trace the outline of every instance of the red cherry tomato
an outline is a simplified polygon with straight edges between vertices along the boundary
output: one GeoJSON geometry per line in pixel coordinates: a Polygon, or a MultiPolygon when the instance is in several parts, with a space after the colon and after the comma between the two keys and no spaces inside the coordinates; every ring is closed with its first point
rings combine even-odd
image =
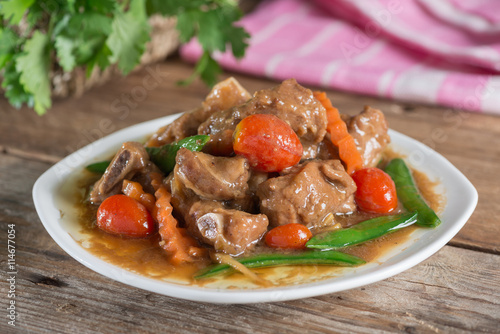
{"type": "Polygon", "coordinates": [[[98,227],[106,232],[117,235],[132,237],[146,237],[154,233],[156,228],[155,223],[151,215],[146,208],[146,207],[134,199],[125,195],[113,195],[104,200],[99,207],[97,213],[97,223],[98,227]]]}
{"type": "Polygon", "coordinates": [[[301,224],[295,223],[289,223],[291,224],[281,225],[276,227],[272,229],[266,234],[265,239],[266,244],[270,247],[275,248],[302,249],[305,248],[306,243],[312,236],[311,231],[305,226],[301,224]]]}
{"type": "Polygon", "coordinates": [[[264,114],[256,114],[244,118],[236,127],[233,137],[233,149],[236,154],[244,156],[249,162],[252,168],[260,171],[269,172],[277,172],[294,165],[298,163],[302,157],[303,149],[302,145],[298,137],[291,127],[285,122],[274,115],[264,114]]]}
{"type": "Polygon", "coordinates": [[[364,168],[353,173],[352,177],[357,186],[357,190],[355,194],[355,199],[358,206],[363,211],[375,213],[389,213],[395,210],[398,204],[396,189],[394,182],[388,174],[378,168],[364,168]]]}

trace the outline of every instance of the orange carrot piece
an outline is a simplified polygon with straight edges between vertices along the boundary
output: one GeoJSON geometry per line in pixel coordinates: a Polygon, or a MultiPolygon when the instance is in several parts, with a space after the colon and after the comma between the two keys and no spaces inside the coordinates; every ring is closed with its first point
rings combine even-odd
{"type": "Polygon", "coordinates": [[[161,173],[157,172],[151,172],[150,174],[149,172],[149,177],[151,180],[151,184],[155,191],[159,189],[163,184],[163,176],[161,173]]]}
{"type": "Polygon", "coordinates": [[[169,260],[173,265],[177,265],[188,262],[194,262],[199,257],[205,254],[203,249],[200,248],[194,238],[190,236],[184,228],[179,228],[177,220],[172,215],[173,208],[170,202],[171,198],[171,194],[167,190],[165,186],[161,184],[155,192],[156,202],[155,212],[154,215],[158,221],[159,233],[162,239],[160,243],[161,247],[165,250],[170,257],[169,260]]]}
{"type": "Polygon", "coordinates": [[[143,187],[137,182],[124,180],[122,188],[122,192],[126,195],[138,201],[146,207],[158,224],[158,232],[162,240],[159,245],[170,255],[169,261],[174,265],[178,265],[187,262],[192,262],[205,254],[204,250],[199,247],[195,239],[190,236],[184,228],[179,228],[177,220],[172,215],[173,208],[170,202],[171,196],[162,182],[162,176],[158,173],[151,173],[152,184],[156,191],[154,195],[144,192],[143,187]]]}
{"type": "Polygon", "coordinates": [[[151,194],[145,192],[141,184],[137,182],[126,180],[123,181],[122,190],[123,194],[136,200],[142,204],[147,208],[150,213],[153,213],[155,208],[155,197],[151,194]]]}
{"type": "Polygon", "coordinates": [[[363,168],[363,161],[361,155],[357,149],[356,145],[353,138],[349,133],[347,129],[347,126],[341,118],[337,108],[333,107],[325,92],[316,91],[313,94],[316,99],[323,105],[327,112],[327,130],[330,134],[332,143],[339,148],[339,155],[342,161],[345,163],[347,172],[350,174],[359,169],[363,168]]]}

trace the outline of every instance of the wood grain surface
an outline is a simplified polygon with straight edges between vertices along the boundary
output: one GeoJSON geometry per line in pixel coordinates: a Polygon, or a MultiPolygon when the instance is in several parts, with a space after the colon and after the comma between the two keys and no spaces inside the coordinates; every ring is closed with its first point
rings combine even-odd
{"type": "MultiPolygon", "coordinates": [[[[133,124],[197,107],[209,90],[198,82],[186,88],[176,86],[175,82],[188,76],[193,68],[174,58],[165,63],[151,66],[93,89],[82,98],[57,101],[47,115],[40,117],[30,110],[14,110],[4,99],[0,99],[0,239],[2,278],[0,295],[2,314],[0,333],[319,333],[342,332],[366,333],[389,332],[416,333],[463,333],[474,332],[497,333],[500,327],[500,192],[498,173],[500,165],[500,118],[416,104],[401,103],[339,92],[329,91],[328,95],[343,113],[355,114],[366,104],[383,110],[392,128],[423,142],[442,154],[467,176],[480,193],[478,207],[466,225],[449,244],[421,264],[392,278],[360,288],[313,298],[284,302],[243,305],[216,305],[174,299],[121,284],[91,271],[70,257],[55,243],[44,229],[34,209],[31,194],[33,184],[40,175],[53,164],[68,154],[110,133],[133,124]],[[16,301],[18,316],[15,327],[7,326],[8,284],[6,280],[7,256],[7,224],[16,224],[16,259],[18,266],[16,301]]],[[[233,74],[250,92],[277,84],[269,80],[233,74]]]]}

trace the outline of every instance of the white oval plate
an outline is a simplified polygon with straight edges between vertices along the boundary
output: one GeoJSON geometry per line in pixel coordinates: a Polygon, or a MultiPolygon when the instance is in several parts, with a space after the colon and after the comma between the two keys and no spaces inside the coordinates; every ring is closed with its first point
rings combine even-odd
{"type": "Polygon", "coordinates": [[[45,172],[36,182],[33,189],[33,196],[35,207],[44,226],[56,243],[72,257],[89,268],[112,279],[135,287],[169,296],[196,301],[215,303],[243,303],[274,302],[316,296],[351,289],[382,280],[395,275],[416,265],[435,253],[454,237],[467,221],[475,209],[478,198],[477,191],[462,173],[441,155],[419,142],[391,129],[392,149],[407,156],[407,162],[413,167],[427,174],[430,179],[440,183],[440,192],[446,197],[446,206],[441,215],[442,224],[435,229],[417,229],[406,242],[386,253],[375,262],[356,268],[350,268],[331,278],[319,281],[272,288],[235,289],[189,286],[153,279],[136,274],[106,262],[95,256],[80,245],[72,236],[73,232],[65,228],[65,220],[75,218],[76,212],[69,209],[63,210],[61,200],[67,197],[61,189],[71,176],[81,172],[85,165],[107,158],[120,147],[124,141],[142,140],[157,129],[172,121],[180,115],[173,115],[138,124],[114,133],[83,148],[65,158],[45,172]]]}

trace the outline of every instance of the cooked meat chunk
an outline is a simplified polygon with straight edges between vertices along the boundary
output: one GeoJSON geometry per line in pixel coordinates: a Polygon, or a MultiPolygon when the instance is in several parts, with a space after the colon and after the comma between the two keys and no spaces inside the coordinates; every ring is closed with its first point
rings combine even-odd
{"type": "Polygon", "coordinates": [[[240,199],[246,197],[248,191],[249,169],[249,165],[246,159],[238,156],[234,157],[216,157],[200,152],[193,152],[183,148],[178,151],[176,159],[175,177],[189,189],[202,198],[208,199],[225,201],[235,199],[240,199]]]}
{"type": "Polygon", "coordinates": [[[170,124],[159,129],[147,142],[145,146],[159,146],[178,141],[184,138],[195,135],[200,124],[206,120],[209,116],[215,112],[233,107],[244,103],[252,97],[235,79],[231,77],[215,85],[211,91],[207,96],[201,107],[182,115],[170,124]]]}
{"type": "Polygon", "coordinates": [[[356,209],[354,201],[355,184],[351,177],[345,172],[344,168],[339,160],[313,160],[286,171],[287,174],[269,179],[259,185],[257,194],[260,199],[261,212],[267,215],[272,226],[276,226],[291,223],[300,223],[310,227],[320,226],[325,217],[330,213],[349,213],[356,209]]]}
{"type": "Polygon", "coordinates": [[[255,171],[256,170],[251,170],[251,174],[248,182],[249,188],[250,193],[256,193],[258,186],[269,178],[269,174],[265,172],[255,171]]]}
{"type": "Polygon", "coordinates": [[[237,80],[231,77],[223,81],[222,81],[215,85],[202,104],[203,109],[211,114],[215,112],[228,109],[235,106],[240,105],[248,101],[253,96],[244,88],[241,85],[237,80]]]}
{"type": "Polygon", "coordinates": [[[227,208],[239,210],[251,213],[259,213],[259,199],[256,195],[258,185],[268,179],[268,173],[255,171],[256,170],[250,170],[250,177],[248,181],[248,191],[246,196],[242,198],[238,198],[230,201],[226,201],[224,204],[227,208]]]}
{"type": "Polygon", "coordinates": [[[205,120],[207,116],[205,110],[201,107],[190,112],[183,114],[171,123],[159,129],[146,143],[146,147],[157,147],[174,142],[178,141],[189,136],[196,135],[198,126],[205,120]]]}
{"type": "MultiPolygon", "coordinates": [[[[139,181],[148,179],[147,175],[151,172],[160,172],[158,168],[149,160],[149,156],[142,144],[135,142],[125,142],[115,156],[103,175],[95,184],[90,194],[90,201],[95,204],[98,204],[111,195],[118,194],[121,190],[122,180],[135,178],[139,181]]],[[[150,183],[144,182],[143,186],[146,190],[151,187],[150,183]]]]}
{"type": "Polygon", "coordinates": [[[213,113],[206,121],[201,124],[198,130],[198,134],[207,134],[211,136],[211,140],[203,150],[213,154],[224,154],[228,155],[232,153],[232,140],[233,132],[239,122],[246,117],[253,114],[272,114],[287,122],[297,134],[305,147],[321,142],[326,132],[326,112],[322,105],[313,96],[312,91],[301,86],[293,78],[285,81],[280,85],[271,89],[262,90],[255,93],[253,97],[245,104],[213,113]]]}
{"type": "Polygon", "coordinates": [[[349,132],[353,137],[356,144],[362,156],[365,167],[372,167],[377,165],[380,159],[382,151],[390,141],[390,137],[388,134],[388,125],[382,112],[369,106],[365,106],[364,110],[359,114],[351,118],[347,123],[349,132]]]}
{"type": "Polygon", "coordinates": [[[304,153],[302,159],[306,160],[314,158],[322,160],[336,160],[340,159],[339,154],[338,148],[332,143],[329,132],[327,132],[323,140],[318,144],[314,144],[308,147],[304,147],[304,153]]]}
{"type": "Polygon", "coordinates": [[[265,215],[255,215],[236,209],[253,210],[255,202],[250,186],[255,189],[257,183],[267,178],[267,174],[256,173],[253,177],[249,169],[247,159],[240,157],[216,157],[200,152],[192,152],[186,149],[180,149],[176,158],[177,164],[169,180],[172,194],[172,204],[176,212],[179,213],[190,233],[216,249],[234,255],[240,254],[251,248],[267,230],[268,220],[265,215]]]}
{"type": "Polygon", "coordinates": [[[267,230],[268,222],[268,218],[262,214],[250,214],[242,211],[229,209],[224,208],[220,202],[210,201],[200,201],[193,204],[190,209],[188,215],[185,219],[189,231],[200,238],[204,242],[214,247],[216,251],[222,251],[228,254],[237,255],[249,250],[259,241],[267,230]]]}

